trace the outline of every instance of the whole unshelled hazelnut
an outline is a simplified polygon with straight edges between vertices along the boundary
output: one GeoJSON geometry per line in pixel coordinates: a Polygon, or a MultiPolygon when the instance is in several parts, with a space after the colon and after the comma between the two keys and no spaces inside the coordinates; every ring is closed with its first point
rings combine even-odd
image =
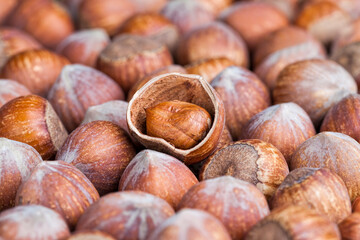
{"type": "Polygon", "coordinates": [[[102,29],[91,29],[75,32],[70,35],[57,45],[56,52],[66,57],[70,62],[75,63],[83,64],[91,67],[95,67],[97,58],[102,50],[110,43],[110,39],[106,32],[102,29]]]}
{"type": "Polygon", "coordinates": [[[148,239],[149,240],[183,239],[182,236],[186,236],[186,239],[193,239],[222,240],[230,240],[231,238],[225,227],[223,225],[219,220],[207,212],[195,209],[186,209],[178,211],[178,213],[171,217],[166,220],[151,233],[148,239]]]}
{"type": "Polygon", "coordinates": [[[360,212],[360,196],[358,197],[356,197],[352,204],[352,211],[355,212],[360,212]]]}
{"type": "Polygon", "coordinates": [[[63,68],[58,78],[51,88],[47,97],[49,101],[69,132],[75,129],[82,121],[86,111],[89,107],[104,103],[113,100],[124,100],[125,98],[123,90],[116,84],[116,82],[101,72],[93,68],[78,64],[71,65],[68,65],[63,68]]]}
{"type": "Polygon", "coordinates": [[[73,131],[66,140],[56,156],[56,160],[62,160],[76,167],[90,180],[101,195],[111,192],[116,191],[121,176],[126,167],[129,163],[131,159],[135,156],[136,152],[132,143],[125,131],[113,123],[106,121],[95,121],[82,125],[73,131]]]}
{"type": "Polygon", "coordinates": [[[182,163],[177,159],[169,155],[151,150],[143,150],[134,157],[126,168],[121,178],[119,185],[119,191],[134,190],[146,192],[152,194],[165,200],[173,207],[176,208],[182,197],[194,184],[198,183],[198,181],[193,173],[182,163]]]}
{"type": "Polygon", "coordinates": [[[274,7],[268,4],[259,2],[240,2],[232,5],[221,13],[220,18],[221,19],[237,31],[242,37],[245,41],[248,47],[253,50],[265,36],[272,32],[288,25],[288,19],[281,11],[274,7]]]}
{"type": "Polygon", "coordinates": [[[277,147],[284,156],[288,163],[290,160],[292,155],[299,146],[305,141],[316,134],[316,132],[309,116],[301,107],[294,103],[287,103],[274,105],[253,116],[244,127],[240,139],[260,139],[270,143],[277,147]]]}
{"type": "Polygon", "coordinates": [[[2,106],[9,101],[20,96],[23,96],[31,94],[31,92],[23,85],[15,81],[6,79],[0,79],[0,107],[2,106]]]}
{"type": "Polygon", "coordinates": [[[253,184],[263,193],[269,201],[276,189],[283,181],[289,172],[289,169],[285,159],[279,150],[269,143],[256,139],[249,140],[244,140],[231,143],[221,148],[211,155],[204,164],[199,176],[201,180],[214,178],[222,176],[231,176],[253,184]]]}
{"type": "Polygon", "coordinates": [[[341,239],[339,230],[336,224],[324,216],[319,214],[314,210],[299,206],[294,205],[290,206],[286,206],[275,209],[267,216],[256,224],[248,233],[244,240],[261,240],[296,239],[316,239],[339,240],[341,239]]]}
{"type": "Polygon", "coordinates": [[[81,171],[69,164],[62,161],[45,161],[38,164],[27,179],[23,183],[18,190],[16,198],[16,205],[25,205],[38,204],[53,209],[65,218],[70,228],[74,228],[79,218],[87,208],[99,199],[99,194],[91,183],[81,171]]]}
{"type": "Polygon", "coordinates": [[[360,18],[357,18],[339,32],[339,34],[334,41],[332,45],[331,51],[332,55],[335,55],[339,50],[347,45],[360,41],[360,18]]]}
{"type": "Polygon", "coordinates": [[[136,82],[147,74],[161,68],[172,64],[172,57],[167,47],[153,40],[134,35],[122,34],[117,37],[101,52],[97,61],[97,68],[112,78],[121,86],[126,94],[136,82]]]}
{"type": "Polygon", "coordinates": [[[235,0],[193,0],[200,3],[216,15],[217,15],[222,11],[230,6],[234,1],[235,0]]]}
{"type": "Polygon", "coordinates": [[[101,231],[95,230],[85,230],[81,231],[77,231],[72,234],[67,240],[117,240],[114,238],[110,235],[101,231]]]}
{"type": "Polygon", "coordinates": [[[55,82],[63,67],[70,63],[67,59],[50,51],[42,49],[43,50],[30,50],[19,53],[11,57],[3,67],[1,73],[1,77],[14,80],[24,85],[33,93],[41,96],[46,97],[51,87],[55,82]]]}
{"type": "Polygon", "coordinates": [[[240,35],[239,35],[226,24],[219,22],[213,22],[201,26],[190,32],[181,39],[177,48],[177,61],[183,65],[196,62],[200,60],[204,60],[212,58],[225,57],[232,61],[237,65],[247,67],[248,65],[248,54],[246,46],[240,35]]]}
{"type": "Polygon", "coordinates": [[[115,238],[127,240],[134,239],[145,240],[151,232],[168,218],[174,214],[173,208],[164,200],[147,193],[136,191],[126,191],[122,192],[111,193],[102,197],[96,202],[89,207],[81,217],[76,228],[77,231],[86,230],[99,230],[109,234],[115,238]]]}
{"type": "Polygon", "coordinates": [[[341,233],[341,236],[343,240],[355,240],[360,238],[360,214],[359,212],[355,212],[349,216],[340,223],[339,224],[339,229],[341,233]]]}
{"type": "Polygon", "coordinates": [[[148,12],[159,12],[165,5],[168,1],[169,0],[154,0],[150,1],[146,0],[132,0],[132,2],[135,6],[136,12],[141,12],[139,13],[148,12]]]}
{"type": "Polygon", "coordinates": [[[204,5],[197,1],[191,0],[172,0],[167,3],[161,11],[160,13],[167,18],[176,25],[179,29],[181,34],[189,32],[202,25],[212,22],[215,18],[215,14],[205,7],[204,5]]]}
{"type": "Polygon", "coordinates": [[[80,3],[78,13],[80,28],[102,28],[111,36],[117,34],[122,24],[130,17],[135,14],[136,9],[133,2],[129,0],[104,0],[100,1],[96,0],[85,0],[80,3]]]}
{"type": "Polygon", "coordinates": [[[292,102],[296,103],[308,113],[316,128],[320,126],[321,121],[331,106],[337,103],[344,97],[352,93],[357,93],[357,86],[354,80],[346,70],[336,63],[330,60],[312,59],[297,62],[289,65],[281,72],[278,78],[273,92],[273,96],[275,104],[287,102],[292,102]]]}
{"type": "MultiPolygon", "coordinates": [[[[253,1],[262,2],[268,4],[269,4],[275,7],[281,11],[286,15],[289,20],[293,20],[297,12],[298,8],[299,0],[250,0],[253,1]]],[[[300,0],[302,1],[304,0],[300,0]]]]}
{"type": "Polygon", "coordinates": [[[303,205],[317,211],[318,213],[328,217],[333,222],[338,223],[351,214],[351,204],[348,191],[342,179],[335,173],[325,168],[318,169],[318,168],[306,168],[299,168],[292,171],[289,174],[277,189],[272,199],[271,206],[273,208],[281,207],[287,204],[303,205]]]}
{"type": "Polygon", "coordinates": [[[358,173],[360,170],[360,144],[350,137],[342,133],[328,132],[322,132],[309,139],[299,146],[294,153],[290,162],[290,168],[291,170],[303,167],[318,168],[327,168],[339,175],[342,179],[347,187],[351,201],[354,201],[357,196],[360,196],[360,177],[358,173]]]}
{"type": "Polygon", "coordinates": [[[269,208],[264,195],[252,184],[229,176],[225,176],[203,181],[202,181],[190,188],[179,203],[178,209],[189,208],[193,208],[203,210],[208,212],[219,219],[227,229],[233,239],[242,239],[248,230],[260,220],[264,217],[269,214],[269,208]]]}
{"type": "Polygon", "coordinates": [[[36,95],[28,95],[16,98],[3,105],[0,109],[0,137],[3,137],[28,144],[36,149],[44,160],[50,159],[55,156],[56,152],[60,149],[68,135],[63,125],[49,102],[45,99],[36,95]]]}
{"type": "Polygon", "coordinates": [[[47,239],[67,239],[70,235],[70,231],[65,221],[62,216],[58,213],[48,208],[38,205],[29,205],[27,206],[18,206],[7,210],[0,213],[0,239],[34,240],[47,239]]]}
{"type": "Polygon", "coordinates": [[[29,145],[19,142],[11,140],[4,138],[0,138],[0,176],[1,174],[0,183],[0,212],[5,209],[10,208],[15,206],[15,201],[16,193],[21,184],[30,174],[33,169],[43,160],[37,151],[29,145]]]}
{"type": "Polygon", "coordinates": [[[244,127],[251,117],[265,109],[270,105],[270,95],[269,91],[262,81],[257,76],[247,69],[235,66],[225,68],[211,83],[211,86],[217,91],[224,104],[226,115],[226,124],[234,140],[238,140],[240,137],[244,127]]]}

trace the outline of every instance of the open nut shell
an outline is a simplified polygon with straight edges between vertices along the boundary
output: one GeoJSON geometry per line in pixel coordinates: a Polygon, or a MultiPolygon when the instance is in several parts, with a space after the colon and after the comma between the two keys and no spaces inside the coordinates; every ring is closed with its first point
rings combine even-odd
{"type": "Polygon", "coordinates": [[[214,151],[219,141],[224,127],[225,119],[225,115],[223,103],[217,95],[215,91],[201,76],[175,73],[164,74],[154,78],[137,91],[129,103],[127,114],[127,122],[129,129],[131,135],[147,148],[155,150],[169,154],[185,162],[185,164],[192,164],[201,161],[214,151]],[[176,148],[173,145],[161,138],[148,136],[146,133],[146,114],[145,109],[166,101],[172,100],[177,100],[192,103],[202,107],[208,111],[212,118],[212,125],[209,131],[205,137],[200,143],[193,147],[185,150],[176,148]]]}

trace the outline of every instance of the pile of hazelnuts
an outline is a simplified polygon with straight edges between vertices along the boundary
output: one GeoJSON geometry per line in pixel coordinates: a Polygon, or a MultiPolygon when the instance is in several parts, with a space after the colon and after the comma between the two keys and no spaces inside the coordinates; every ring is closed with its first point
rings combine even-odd
{"type": "Polygon", "coordinates": [[[0,0],[0,240],[236,240],[305,240],[360,239],[360,52],[360,0],[83,0],[0,0]]]}

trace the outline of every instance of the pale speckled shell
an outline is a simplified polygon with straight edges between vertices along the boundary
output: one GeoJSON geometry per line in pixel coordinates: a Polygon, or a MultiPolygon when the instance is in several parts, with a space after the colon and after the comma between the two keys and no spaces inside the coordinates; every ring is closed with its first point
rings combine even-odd
{"type": "Polygon", "coordinates": [[[15,81],[6,79],[0,79],[0,107],[9,101],[17,97],[31,94],[31,92],[23,85],[15,81]]]}

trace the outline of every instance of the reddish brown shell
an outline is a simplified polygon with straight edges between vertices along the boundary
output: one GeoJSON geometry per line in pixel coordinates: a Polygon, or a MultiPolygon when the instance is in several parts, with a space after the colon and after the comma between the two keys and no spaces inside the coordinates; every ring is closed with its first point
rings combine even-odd
{"type": "Polygon", "coordinates": [[[176,208],[182,197],[194,184],[198,183],[198,181],[193,173],[182,163],[177,159],[169,155],[151,150],[143,150],[134,157],[126,168],[121,178],[119,185],[119,191],[132,190],[136,190],[150,193],[167,201],[172,207],[176,208]]]}
{"type": "Polygon", "coordinates": [[[235,0],[194,0],[200,3],[215,14],[216,15],[217,15],[222,11],[230,6],[234,1],[235,0]]]}
{"type": "Polygon", "coordinates": [[[328,132],[322,132],[309,139],[302,144],[298,148],[294,153],[290,163],[290,170],[303,167],[320,168],[328,168],[338,174],[343,180],[348,189],[351,201],[354,201],[357,196],[360,196],[360,177],[358,173],[360,170],[360,144],[350,137],[342,133],[328,132]]]}
{"type": "Polygon", "coordinates": [[[350,240],[359,239],[360,237],[360,213],[356,212],[349,216],[340,223],[339,222],[339,227],[341,234],[343,240],[350,240]]]}
{"type": "Polygon", "coordinates": [[[82,231],[78,231],[72,234],[67,240],[117,240],[108,234],[97,230],[84,230],[82,231]]]}
{"type": "Polygon", "coordinates": [[[360,41],[360,17],[359,17],[353,21],[348,25],[341,30],[338,37],[335,40],[332,45],[331,53],[334,55],[338,51],[345,46],[350,44],[353,43],[360,41]]]}
{"type": "Polygon", "coordinates": [[[166,201],[147,193],[136,191],[127,191],[123,192],[111,193],[101,198],[95,203],[87,209],[85,213],[81,217],[77,225],[76,230],[99,230],[109,234],[118,239],[134,239],[145,240],[151,232],[168,218],[174,214],[174,210],[166,201]]]}
{"type": "Polygon", "coordinates": [[[16,193],[22,182],[24,182],[36,166],[38,164],[42,162],[42,158],[36,150],[29,145],[19,142],[11,140],[4,138],[0,138],[0,205],[0,212],[5,209],[10,208],[15,206],[15,201],[16,193]]]}
{"type": "Polygon", "coordinates": [[[31,92],[23,85],[15,81],[6,79],[0,79],[0,107],[2,106],[9,101],[20,96],[23,96],[31,94],[31,92]]]}
{"type": "Polygon", "coordinates": [[[47,239],[67,239],[68,236],[70,236],[70,231],[65,221],[62,216],[58,213],[48,208],[38,205],[30,205],[26,206],[18,206],[7,210],[0,213],[0,239],[34,240],[47,239]]]}
{"type": "Polygon", "coordinates": [[[45,206],[56,211],[65,218],[70,228],[74,228],[79,218],[89,206],[98,200],[99,194],[89,180],[75,167],[63,161],[45,161],[39,164],[38,164],[26,181],[21,185],[17,193],[16,200],[16,205],[22,205],[37,204],[45,206]]]}
{"type": "Polygon", "coordinates": [[[139,13],[146,12],[159,12],[165,5],[168,1],[169,0],[154,0],[150,1],[146,0],[132,0],[132,2],[135,6],[136,10],[136,12],[141,12],[139,13]]]}
{"type": "Polygon", "coordinates": [[[174,73],[170,74],[165,74],[154,78],[137,91],[129,103],[127,114],[127,121],[131,135],[147,148],[167,153],[183,161],[187,164],[195,163],[204,159],[214,151],[220,139],[224,126],[225,120],[223,103],[219,98],[212,87],[202,77],[195,75],[189,75],[174,73]],[[212,125],[208,133],[202,141],[194,147],[190,149],[184,150],[176,148],[164,139],[152,137],[146,135],[146,116],[145,109],[156,105],[159,103],[173,100],[177,100],[192,103],[204,108],[212,116],[212,125]]]}
{"type": "Polygon", "coordinates": [[[284,156],[288,163],[290,160],[292,155],[299,146],[305,141],[316,134],[315,129],[308,114],[300,107],[296,104],[291,102],[287,103],[274,105],[257,114],[251,118],[243,129],[241,139],[260,139],[270,143],[277,147],[284,156]]]}
{"type": "Polygon", "coordinates": [[[233,239],[242,239],[248,230],[260,220],[264,217],[269,214],[269,208],[264,195],[252,184],[229,176],[225,176],[200,182],[192,187],[184,196],[179,204],[178,209],[189,208],[193,208],[206,211],[218,218],[225,226],[233,239]]]}
{"type": "Polygon", "coordinates": [[[5,21],[7,17],[12,11],[16,6],[18,4],[19,0],[9,0],[7,1],[3,1],[0,10],[0,24],[1,24],[5,21]]]}
{"type": "Polygon", "coordinates": [[[11,57],[3,67],[1,73],[1,77],[14,80],[24,85],[33,93],[41,96],[46,97],[51,87],[55,82],[61,71],[64,66],[71,63],[67,59],[50,51],[42,49],[43,50],[30,50],[19,53],[11,57]]]}
{"type": "Polygon", "coordinates": [[[62,160],[76,167],[90,180],[101,195],[111,192],[116,191],[121,176],[127,166],[136,153],[134,146],[124,130],[113,123],[106,121],[93,121],[79,127],[71,133],[58,153],[56,157],[57,160],[62,160]]]}
{"type": "Polygon", "coordinates": [[[352,204],[352,211],[355,212],[360,212],[360,197],[356,197],[352,204]]]}

